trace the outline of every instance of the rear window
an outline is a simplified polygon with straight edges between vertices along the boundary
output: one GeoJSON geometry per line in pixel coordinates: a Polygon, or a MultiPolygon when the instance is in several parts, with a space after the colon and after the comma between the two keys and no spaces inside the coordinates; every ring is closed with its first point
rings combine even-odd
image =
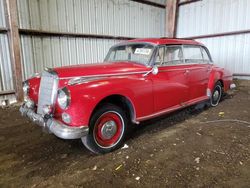
{"type": "Polygon", "coordinates": [[[203,57],[203,60],[206,62],[210,62],[211,61],[209,56],[206,50],[202,47],[201,48],[202,53],[203,57]]]}
{"type": "Polygon", "coordinates": [[[203,60],[203,59],[200,47],[198,46],[184,46],[184,54],[185,60],[189,61],[190,60],[203,60]]]}

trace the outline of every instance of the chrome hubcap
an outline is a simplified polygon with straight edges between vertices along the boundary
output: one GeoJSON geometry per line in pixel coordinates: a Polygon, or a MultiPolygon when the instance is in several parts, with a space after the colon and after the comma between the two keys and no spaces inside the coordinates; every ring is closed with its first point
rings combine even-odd
{"type": "Polygon", "coordinates": [[[213,98],[216,102],[218,100],[219,96],[219,92],[220,91],[216,90],[213,95],[213,98]]]}
{"type": "Polygon", "coordinates": [[[115,134],[117,130],[117,126],[115,122],[116,121],[111,120],[109,121],[108,121],[102,126],[101,130],[101,134],[104,139],[111,139],[115,134]]]}

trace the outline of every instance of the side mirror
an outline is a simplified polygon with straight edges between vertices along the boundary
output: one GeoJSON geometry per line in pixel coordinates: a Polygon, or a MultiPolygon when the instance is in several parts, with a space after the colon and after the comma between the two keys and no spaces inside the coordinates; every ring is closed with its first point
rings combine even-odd
{"type": "Polygon", "coordinates": [[[155,64],[152,69],[152,74],[154,75],[158,74],[159,70],[157,66],[155,64]]]}
{"type": "Polygon", "coordinates": [[[158,74],[159,71],[157,66],[155,65],[154,65],[151,70],[144,74],[143,76],[146,76],[151,73],[154,75],[158,74]]]}

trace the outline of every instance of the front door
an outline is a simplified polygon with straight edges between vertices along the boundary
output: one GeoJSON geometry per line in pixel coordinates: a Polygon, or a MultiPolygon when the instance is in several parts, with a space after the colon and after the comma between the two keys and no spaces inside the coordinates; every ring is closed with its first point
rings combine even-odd
{"type": "Polygon", "coordinates": [[[154,98],[154,109],[155,113],[165,110],[172,107],[176,107],[182,105],[187,101],[189,96],[188,73],[187,66],[183,62],[183,54],[181,45],[175,45],[171,46],[163,46],[159,47],[158,54],[155,63],[158,67],[159,71],[157,75],[152,75],[153,84],[154,98]]]}

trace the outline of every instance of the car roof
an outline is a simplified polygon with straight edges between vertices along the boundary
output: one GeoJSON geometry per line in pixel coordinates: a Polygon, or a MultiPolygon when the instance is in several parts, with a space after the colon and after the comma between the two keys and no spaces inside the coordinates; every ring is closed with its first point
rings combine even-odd
{"type": "Polygon", "coordinates": [[[134,39],[126,41],[126,42],[131,43],[129,42],[133,43],[137,43],[137,42],[141,43],[145,42],[147,43],[151,43],[155,45],[159,45],[172,44],[182,44],[195,45],[199,45],[204,46],[203,44],[194,40],[188,39],[172,38],[144,38],[140,39],[134,39]]]}

